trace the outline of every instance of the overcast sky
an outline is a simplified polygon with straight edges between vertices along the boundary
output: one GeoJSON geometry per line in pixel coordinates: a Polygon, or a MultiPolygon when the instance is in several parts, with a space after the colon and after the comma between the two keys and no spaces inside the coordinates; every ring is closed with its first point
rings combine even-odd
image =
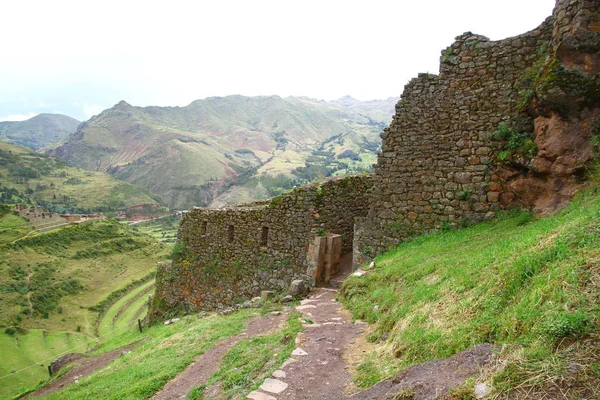
{"type": "Polygon", "coordinates": [[[399,96],[406,82],[420,72],[437,73],[441,50],[451,44],[456,36],[468,30],[496,40],[522,33],[537,27],[552,11],[554,0],[400,0],[392,1],[274,0],[146,1],[78,0],[0,1],[0,120],[19,120],[43,112],[62,113],[83,120],[123,100],[135,105],[185,106],[195,99],[235,94],[254,95],[307,96],[329,100],[349,95],[362,100],[399,96]]]}

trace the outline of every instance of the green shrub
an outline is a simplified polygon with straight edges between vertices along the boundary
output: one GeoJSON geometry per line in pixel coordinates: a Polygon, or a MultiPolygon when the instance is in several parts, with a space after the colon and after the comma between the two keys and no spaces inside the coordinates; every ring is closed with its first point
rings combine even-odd
{"type": "Polygon", "coordinates": [[[515,161],[522,158],[527,159],[531,159],[537,154],[537,146],[533,140],[533,133],[527,131],[522,127],[521,127],[519,122],[514,121],[510,123],[515,127],[508,126],[508,124],[503,122],[499,124],[498,128],[490,135],[490,139],[496,141],[504,141],[506,142],[504,150],[500,151],[497,156],[497,159],[502,162],[515,161]]]}

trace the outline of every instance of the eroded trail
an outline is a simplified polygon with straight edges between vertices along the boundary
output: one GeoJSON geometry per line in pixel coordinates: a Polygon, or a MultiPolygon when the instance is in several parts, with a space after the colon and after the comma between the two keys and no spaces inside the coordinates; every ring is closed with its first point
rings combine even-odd
{"type": "Polygon", "coordinates": [[[70,385],[79,382],[79,380],[106,366],[114,360],[118,358],[123,353],[129,351],[137,346],[140,343],[134,343],[125,347],[114,350],[98,356],[87,359],[82,357],[82,362],[78,363],[66,373],[55,380],[50,382],[46,385],[22,398],[31,398],[45,396],[55,392],[61,390],[70,385]]]}
{"type": "Polygon", "coordinates": [[[283,312],[278,315],[268,315],[254,318],[250,321],[246,330],[240,334],[225,340],[221,342],[211,349],[200,355],[180,374],[165,385],[163,389],[152,397],[152,399],[161,400],[185,399],[190,391],[196,387],[205,384],[214,372],[218,370],[220,361],[227,352],[231,348],[242,339],[268,334],[275,330],[280,329],[286,321],[288,316],[288,312],[283,312]]]}
{"type": "Polygon", "coordinates": [[[266,379],[258,390],[249,394],[247,398],[255,400],[297,399],[340,399],[347,396],[346,390],[351,384],[351,378],[347,363],[343,357],[344,352],[363,331],[367,325],[363,323],[352,323],[350,314],[335,299],[336,289],[318,288],[295,309],[303,314],[303,318],[310,323],[304,324],[306,331],[300,334],[296,340],[297,346],[290,358],[273,374],[273,378],[266,379]]]}

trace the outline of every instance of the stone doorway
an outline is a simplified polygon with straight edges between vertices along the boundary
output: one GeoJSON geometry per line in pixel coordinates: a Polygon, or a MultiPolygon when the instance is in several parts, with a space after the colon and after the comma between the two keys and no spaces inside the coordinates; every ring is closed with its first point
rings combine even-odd
{"type": "Polygon", "coordinates": [[[337,234],[329,234],[326,236],[318,236],[314,238],[313,243],[309,245],[307,258],[308,258],[309,271],[314,279],[316,285],[323,284],[328,284],[335,275],[335,281],[338,281],[339,276],[343,276],[342,280],[352,272],[352,251],[343,254],[343,245],[342,236],[337,234]]]}

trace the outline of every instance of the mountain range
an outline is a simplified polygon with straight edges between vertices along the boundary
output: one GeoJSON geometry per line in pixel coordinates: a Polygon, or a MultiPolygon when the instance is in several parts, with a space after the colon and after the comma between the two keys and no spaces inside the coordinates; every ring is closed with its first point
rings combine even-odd
{"type": "Polygon", "coordinates": [[[367,169],[374,162],[380,141],[378,135],[391,119],[397,98],[364,102],[347,97],[331,102],[303,97],[287,97],[271,96],[249,97],[236,95],[197,100],[185,107],[135,107],[123,101],[83,123],[61,144],[48,152],[70,164],[88,170],[110,173],[115,178],[139,185],[159,196],[164,203],[177,208],[197,206],[219,205],[269,196],[292,185],[323,176],[367,169]],[[272,182],[273,178],[279,178],[277,185],[272,182]]]}
{"type": "Polygon", "coordinates": [[[37,150],[57,142],[61,141],[76,131],[80,121],[65,115],[59,114],[39,114],[27,120],[15,122],[11,121],[4,121],[0,122],[0,140],[16,145],[28,147],[37,150]]]}

